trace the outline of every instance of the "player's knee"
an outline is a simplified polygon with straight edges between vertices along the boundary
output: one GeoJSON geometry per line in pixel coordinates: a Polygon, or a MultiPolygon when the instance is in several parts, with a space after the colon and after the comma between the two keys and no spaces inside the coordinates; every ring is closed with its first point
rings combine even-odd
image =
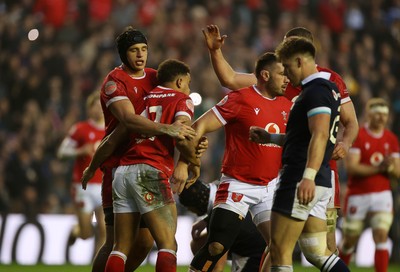
{"type": "Polygon", "coordinates": [[[389,231],[393,221],[393,215],[392,213],[380,212],[375,214],[371,217],[370,222],[371,227],[373,230],[380,229],[384,230],[387,232],[389,231]]]}
{"type": "Polygon", "coordinates": [[[335,209],[331,209],[326,211],[327,221],[327,232],[330,233],[335,232],[336,228],[337,220],[337,210],[335,209]]]}
{"type": "Polygon", "coordinates": [[[221,243],[217,242],[213,242],[208,245],[208,249],[209,253],[211,256],[215,256],[220,254],[223,253],[225,248],[224,247],[221,243]]]}
{"type": "Polygon", "coordinates": [[[343,225],[342,228],[343,234],[351,236],[358,236],[362,233],[364,226],[364,224],[362,220],[352,220],[344,219],[343,225]]]}
{"type": "Polygon", "coordinates": [[[319,232],[317,233],[305,233],[301,235],[298,242],[301,249],[306,259],[311,263],[320,269],[329,256],[326,256],[326,251],[327,247],[326,240],[326,232],[319,232]]]}

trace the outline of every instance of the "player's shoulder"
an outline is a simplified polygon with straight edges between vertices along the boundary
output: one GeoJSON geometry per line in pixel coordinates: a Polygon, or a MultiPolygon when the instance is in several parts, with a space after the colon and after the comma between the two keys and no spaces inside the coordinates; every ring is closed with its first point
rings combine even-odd
{"type": "Polygon", "coordinates": [[[107,77],[106,75],[106,80],[114,80],[112,79],[119,80],[117,79],[121,80],[126,77],[127,73],[122,69],[122,66],[117,66],[119,67],[116,67],[108,73],[107,77]]]}
{"type": "Polygon", "coordinates": [[[291,100],[290,100],[285,96],[277,96],[276,99],[276,101],[280,103],[285,106],[291,107],[293,103],[291,100]]]}
{"type": "Polygon", "coordinates": [[[398,139],[396,134],[389,129],[387,128],[385,128],[385,132],[384,130],[386,137],[390,138],[390,139],[398,142],[398,139]]]}
{"type": "Polygon", "coordinates": [[[344,82],[343,78],[336,72],[330,69],[325,67],[317,66],[318,71],[326,74],[329,75],[327,79],[336,83],[336,82],[340,82],[340,83],[344,82]]]}
{"type": "Polygon", "coordinates": [[[147,75],[156,76],[157,74],[157,70],[154,69],[149,67],[145,67],[147,68],[144,68],[144,70],[147,75]]]}

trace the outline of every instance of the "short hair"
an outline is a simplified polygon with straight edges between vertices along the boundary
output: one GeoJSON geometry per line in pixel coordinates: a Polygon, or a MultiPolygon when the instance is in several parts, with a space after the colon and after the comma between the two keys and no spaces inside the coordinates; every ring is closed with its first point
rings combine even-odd
{"type": "Polygon", "coordinates": [[[199,212],[199,216],[207,213],[208,205],[209,205],[210,191],[210,185],[206,184],[202,181],[201,180],[197,180],[196,182],[192,184],[189,188],[185,188],[179,195],[179,202],[184,206],[188,208],[188,207],[192,207],[196,208],[199,212]]]}
{"type": "Polygon", "coordinates": [[[258,79],[260,75],[260,72],[266,68],[267,67],[278,62],[278,59],[274,52],[267,52],[263,54],[257,59],[255,66],[255,74],[258,79]]]}
{"type": "Polygon", "coordinates": [[[134,44],[143,43],[147,45],[147,39],[144,34],[140,31],[136,29],[135,29],[131,26],[129,26],[125,28],[125,29],[116,39],[116,43],[119,55],[122,62],[129,67],[130,67],[126,54],[127,50],[134,44]]]}
{"type": "Polygon", "coordinates": [[[100,93],[97,91],[92,92],[87,98],[86,101],[86,108],[88,109],[90,108],[96,103],[100,100],[100,93]]]}
{"type": "Polygon", "coordinates": [[[303,27],[296,27],[291,29],[285,34],[285,38],[296,36],[298,37],[302,37],[307,39],[311,41],[312,42],[314,42],[314,38],[312,32],[307,29],[303,27]]]}
{"type": "Polygon", "coordinates": [[[308,39],[296,36],[292,36],[287,38],[280,43],[276,49],[275,53],[277,56],[279,60],[291,58],[293,56],[297,54],[308,54],[315,58],[316,50],[316,49],[312,42],[308,39]]]}
{"type": "Polygon", "coordinates": [[[168,82],[170,82],[174,80],[177,76],[190,74],[190,69],[188,65],[181,61],[174,59],[169,59],[164,61],[158,66],[157,75],[157,79],[159,84],[162,85],[168,82]]]}

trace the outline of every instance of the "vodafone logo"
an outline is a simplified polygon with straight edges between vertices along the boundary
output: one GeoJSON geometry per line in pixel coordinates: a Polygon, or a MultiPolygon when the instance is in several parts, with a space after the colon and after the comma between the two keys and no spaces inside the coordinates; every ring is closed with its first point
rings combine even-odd
{"type": "Polygon", "coordinates": [[[370,164],[374,166],[379,166],[383,160],[384,158],[383,154],[379,152],[376,152],[372,154],[370,158],[370,164]]]}
{"type": "Polygon", "coordinates": [[[278,133],[280,133],[280,129],[278,125],[274,123],[268,123],[265,128],[266,131],[270,133],[280,134],[278,133]]]}
{"type": "Polygon", "coordinates": [[[146,193],[144,196],[145,201],[150,203],[151,202],[154,200],[154,195],[150,193],[146,193]]]}

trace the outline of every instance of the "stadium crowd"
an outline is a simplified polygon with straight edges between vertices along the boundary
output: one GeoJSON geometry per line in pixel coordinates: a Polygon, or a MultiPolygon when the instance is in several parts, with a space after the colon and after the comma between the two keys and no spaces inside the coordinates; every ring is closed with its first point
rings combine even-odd
{"type": "MultiPolygon", "coordinates": [[[[343,76],[348,87],[360,121],[364,118],[363,108],[367,100],[372,97],[381,97],[391,101],[392,118],[389,123],[396,135],[400,136],[400,83],[398,77],[400,73],[400,0],[365,1],[357,0],[302,1],[298,0],[246,0],[199,1],[195,0],[72,0],[5,0],[0,3],[0,202],[0,212],[22,212],[32,216],[38,213],[74,213],[70,192],[71,168],[72,162],[57,159],[56,155],[58,147],[72,125],[85,117],[85,100],[92,91],[99,90],[103,79],[112,68],[119,65],[120,61],[115,46],[115,37],[129,24],[146,33],[150,48],[148,67],[157,68],[158,64],[168,58],[180,59],[191,67],[192,80],[191,90],[202,95],[202,104],[194,108],[197,117],[220,100],[229,91],[220,85],[211,65],[201,29],[211,23],[219,25],[222,33],[228,35],[223,51],[226,57],[237,71],[252,72],[256,58],[266,51],[273,51],[287,30],[294,26],[304,26],[314,33],[318,47],[318,64],[331,68],[343,76]]],[[[219,134],[209,136],[209,151],[205,153],[202,166],[202,179],[211,181],[219,178],[220,161],[224,148],[224,138],[219,134]]]]}

